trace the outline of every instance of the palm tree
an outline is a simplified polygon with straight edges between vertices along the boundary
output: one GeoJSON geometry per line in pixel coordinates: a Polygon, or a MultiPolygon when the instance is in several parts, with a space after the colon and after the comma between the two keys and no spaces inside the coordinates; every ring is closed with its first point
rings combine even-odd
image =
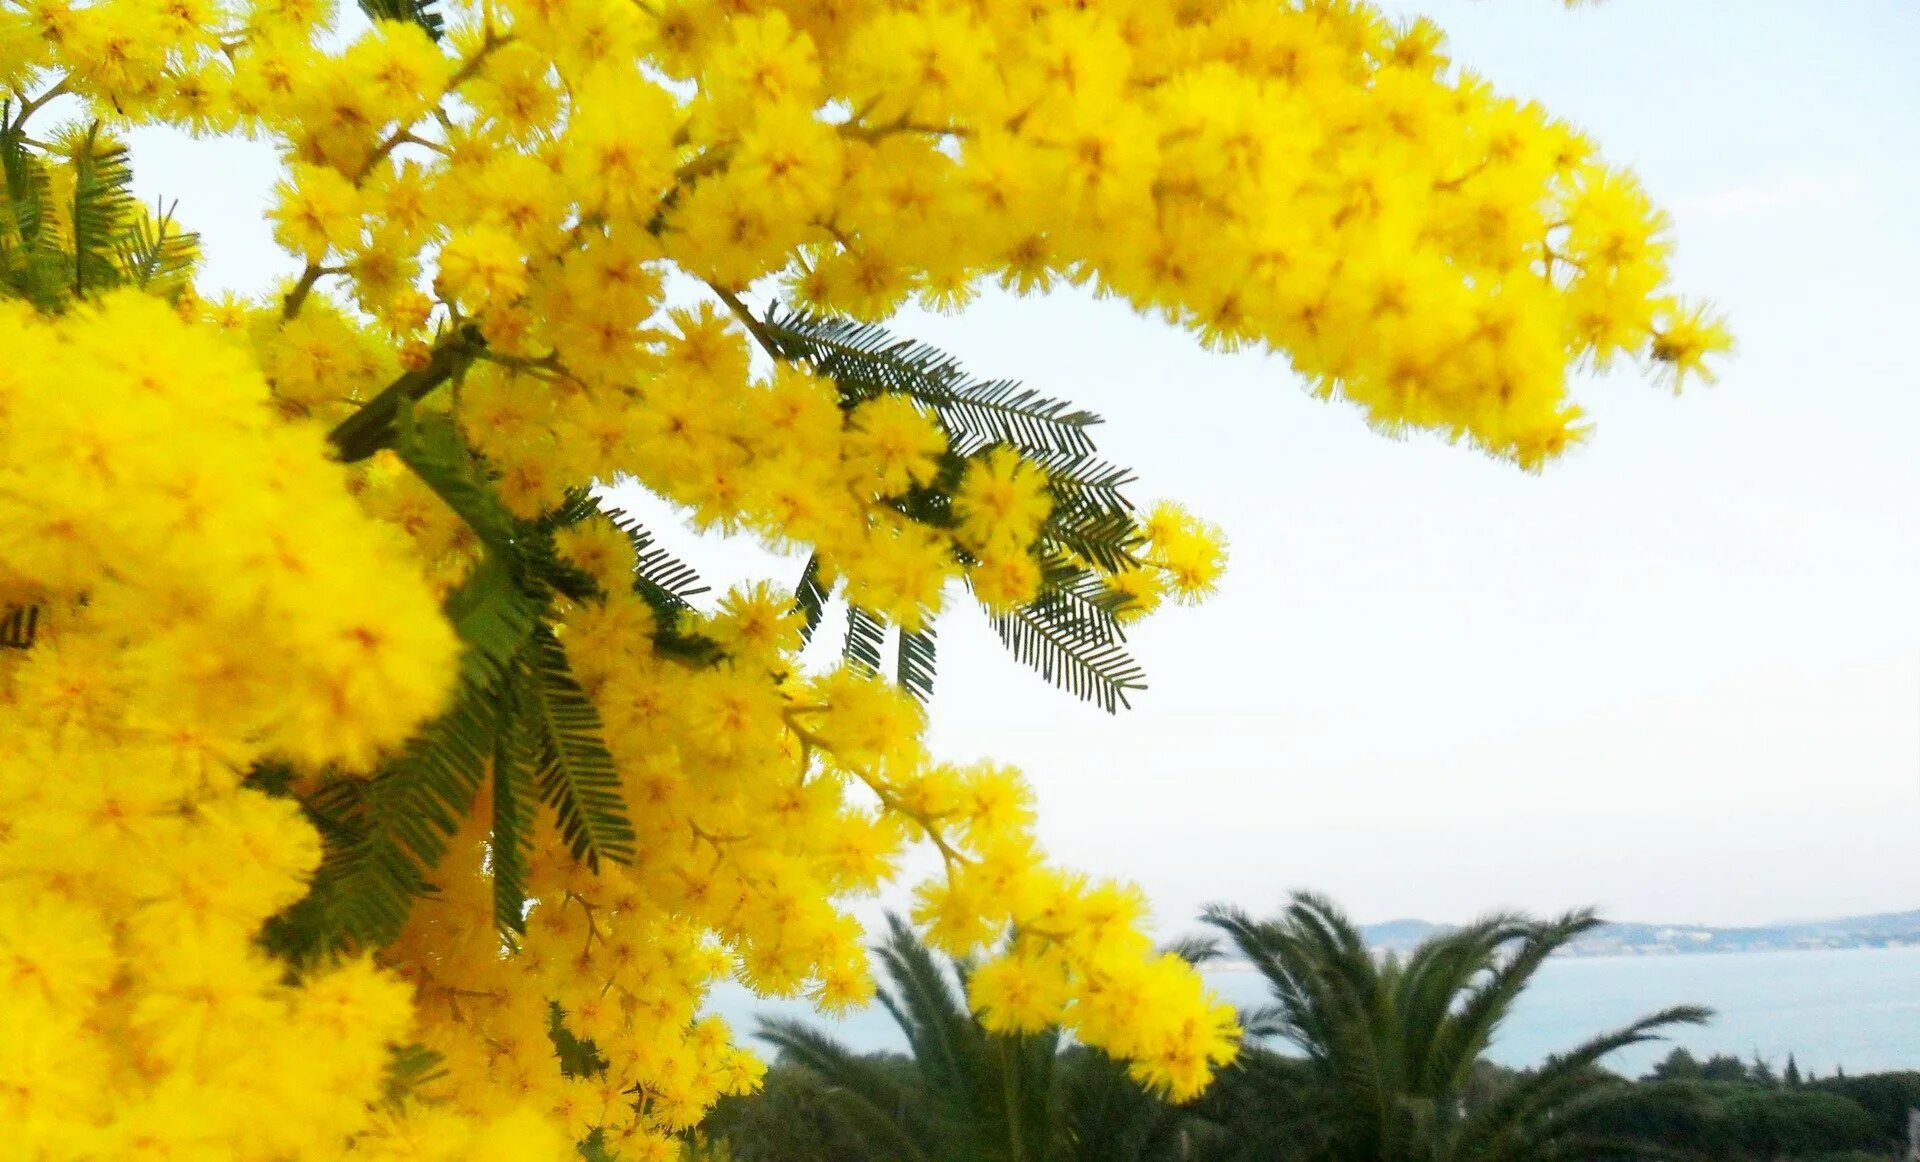
{"type": "Polygon", "coordinates": [[[1202,919],[1220,930],[1266,979],[1276,1003],[1243,1015],[1248,1040],[1279,1039],[1303,1054],[1311,1077],[1317,1138],[1307,1156],[1344,1162],[1538,1162],[1658,1156],[1643,1146],[1587,1132],[1587,1117],[1628,1092],[1626,1081],[1597,1067],[1605,1056],[1627,1046],[1658,1039],[1670,1026],[1705,1023],[1711,1011],[1693,1005],[1670,1008],[1594,1038],[1501,1085],[1489,1086],[1479,1079],[1483,1056],[1514,1003],[1549,956],[1601,922],[1589,909],[1545,921],[1501,913],[1424,941],[1404,958],[1376,959],[1351,921],[1333,903],[1317,895],[1298,892],[1276,920],[1256,921],[1234,907],[1211,906],[1202,919]]]}
{"type": "Polygon", "coordinates": [[[781,1051],[783,1062],[809,1070],[822,1081],[844,1126],[867,1145],[864,1158],[927,1162],[1153,1162],[1194,1157],[1196,1137],[1208,1128],[1136,1085],[1119,1063],[1088,1047],[1067,1044],[1057,1028],[1035,1035],[990,1034],[969,1011],[965,999],[965,963],[948,972],[902,920],[893,916],[888,937],[876,950],[888,984],[878,998],[904,1033],[911,1051],[906,1059],[858,1054],[803,1020],[762,1018],[758,1035],[781,1051]]]}

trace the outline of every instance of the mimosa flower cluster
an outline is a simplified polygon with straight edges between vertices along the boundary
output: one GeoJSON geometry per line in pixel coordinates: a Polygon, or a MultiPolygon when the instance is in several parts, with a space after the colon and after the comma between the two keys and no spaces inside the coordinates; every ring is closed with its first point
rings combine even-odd
{"type": "MultiPolygon", "coordinates": [[[[795,593],[753,584],[705,610],[669,609],[635,591],[635,546],[605,518],[543,525],[593,484],[628,479],[673,503],[697,527],[816,556],[818,585],[905,632],[923,631],[959,591],[1002,613],[1028,608],[1063,567],[1088,572],[1119,619],[1209,594],[1225,563],[1219,532],[1171,503],[1141,514],[1114,560],[1063,551],[1049,530],[1068,487],[1030,450],[960,441],[910,392],[851,395],[824,363],[795,361],[751,301],[771,296],[826,316],[881,321],[909,304],[957,309],[988,284],[1027,294],[1065,283],[1122,299],[1219,347],[1264,346],[1385,430],[1426,429],[1537,468],[1583,432],[1569,373],[1637,356],[1678,385],[1730,343],[1720,322],[1667,289],[1665,217],[1576,130],[1450,66],[1431,23],[1393,23],[1361,0],[956,0],[503,0],[425,5],[433,19],[367,21],[324,0],[0,0],[0,128],[21,149],[29,114],[265,139],[284,159],[270,226],[300,273],[253,298],[166,303],[125,290],[51,317],[0,301],[0,610],[34,610],[34,641],[0,658],[0,1116],[26,1157],[567,1157],[584,1140],[615,1157],[666,1158],[716,1097],[753,1088],[761,1067],[701,1005],[717,980],[843,1009],[872,995],[852,899],[878,890],[913,844],[937,850],[945,873],[918,889],[915,919],[942,949],[982,956],[970,1000],[995,1030],[1065,1026],[1174,1099],[1194,1096],[1234,1051],[1235,1019],[1185,962],[1152,951],[1138,891],[1050,867],[1034,840],[1030,793],[1014,770],[943,763],[924,748],[921,704],[860,667],[807,670],[795,593]],[[434,421],[459,434],[461,471],[588,582],[546,600],[543,625],[592,709],[633,836],[631,860],[581,858],[584,840],[546,815],[533,825],[523,904],[501,933],[502,820],[535,800],[504,783],[525,757],[498,751],[396,940],[293,963],[266,950],[323,861],[318,802],[370,786],[454,697],[466,647],[444,616],[494,553],[523,550],[410,465],[407,433],[434,421]],[[414,1085],[389,1084],[395,1048],[418,1043],[438,1053],[438,1071],[414,1085]]],[[[51,172],[72,191],[79,159],[51,172]]],[[[21,228],[0,220],[0,258],[21,228]]]]}
{"type": "MultiPolygon", "coordinates": [[[[410,1040],[411,999],[403,981],[359,957],[294,980],[255,944],[262,923],[301,896],[320,855],[320,839],[292,799],[271,797],[242,782],[252,762],[270,754],[312,765],[364,763],[376,749],[394,745],[440,706],[455,644],[398,531],[361,513],[313,431],[275,419],[265,384],[245,353],[213,331],[182,324],[164,303],[128,292],[51,324],[0,300],[0,599],[38,603],[42,638],[30,651],[0,650],[0,1109],[12,1156],[28,1158],[272,1158],[325,1156],[371,1125],[393,1044],[410,1040]]],[[[484,1132],[500,1143],[552,1140],[530,1111],[484,1132]]]]}

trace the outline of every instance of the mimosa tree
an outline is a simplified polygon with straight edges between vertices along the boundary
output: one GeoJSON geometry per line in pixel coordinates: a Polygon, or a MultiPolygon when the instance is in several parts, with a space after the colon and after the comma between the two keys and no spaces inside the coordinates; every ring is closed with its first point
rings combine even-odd
{"type": "Polygon", "coordinates": [[[566,1157],[580,1140],[621,1157],[662,1158],[716,1096],[753,1087],[760,1067],[700,1005],[716,979],[843,1008],[873,991],[850,899],[877,889],[909,844],[937,849],[945,873],[918,888],[917,924],[936,948],[991,953],[970,999],[997,1030],[1063,1026],[1174,1098],[1195,1094],[1234,1049],[1235,1019],[1181,959],[1153,954],[1137,890],[1050,867],[1033,841],[1029,791],[1009,768],[942,764],[920,741],[942,603],[978,600],[1016,657],[1112,710],[1140,683],[1122,628],[1167,600],[1204,596],[1223,564],[1219,534],[1175,505],[1136,509],[1090,438],[1093,415],[1005,381],[984,381],[879,325],[907,303],[957,309],[979,288],[1090,287],[1225,347],[1281,350],[1317,393],[1351,401],[1384,430],[1430,430],[1534,469],[1582,432],[1569,373],[1635,356],[1677,383],[1727,340],[1716,321],[1666,290],[1664,218],[1577,131],[1449,66],[1432,24],[1393,24],[1359,0],[480,0],[364,0],[365,17],[322,0],[0,0],[0,809],[0,1108],[10,1152],[33,1158],[566,1157]],[[133,204],[122,130],[143,123],[271,141],[285,164],[268,213],[299,274],[243,299],[195,294],[192,235],[133,204]],[[694,526],[787,551],[805,567],[703,603],[695,573],[590,490],[627,480],[674,504],[694,526]],[[797,656],[832,601],[847,604],[844,663],[804,669],[797,656]]]}

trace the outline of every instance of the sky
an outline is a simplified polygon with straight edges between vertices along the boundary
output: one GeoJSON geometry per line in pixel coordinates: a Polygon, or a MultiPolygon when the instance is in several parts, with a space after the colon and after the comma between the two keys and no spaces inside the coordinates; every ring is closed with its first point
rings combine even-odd
{"type": "MultiPolygon", "coordinates": [[[[949,349],[981,376],[1014,378],[1102,413],[1102,451],[1138,471],[1137,497],[1176,497],[1229,531],[1232,565],[1215,600],[1153,617],[1132,637],[1151,686],[1117,717],[1072,701],[1006,656],[978,613],[958,609],[944,619],[930,739],[940,757],[1016,762],[1037,787],[1043,840],[1059,862],[1142,883],[1165,930],[1180,930],[1207,900],[1269,910],[1293,887],[1328,891],[1358,918],[1460,920],[1500,906],[1552,912],[1592,903],[1616,919],[1731,924],[1920,908],[1920,369],[1920,220],[1920,4],[1909,0],[1618,0],[1568,11],[1546,0],[1408,0],[1387,9],[1433,16],[1450,34],[1455,61],[1581,125],[1673,215],[1676,284],[1725,308],[1741,344],[1716,385],[1673,396],[1630,368],[1577,385],[1597,436],[1537,477],[1434,439],[1384,440],[1349,409],[1312,400],[1276,356],[1207,354],[1187,335],[1084,296],[987,297],[959,316],[902,315],[894,329],[949,349]]],[[[140,189],[180,199],[180,217],[205,238],[205,286],[259,289],[287,269],[262,224],[273,159],[255,144],[187,142],[149,131],[134,138],[140,189]]],[[[798,572],[746,545],[702,543],[644,497],[619,495],[716,582],[798,572]]]]}

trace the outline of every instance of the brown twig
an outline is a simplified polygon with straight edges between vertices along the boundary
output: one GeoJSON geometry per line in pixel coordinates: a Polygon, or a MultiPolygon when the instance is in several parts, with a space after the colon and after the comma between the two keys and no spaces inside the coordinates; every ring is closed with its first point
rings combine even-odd
{"type": "Polygon", "coordinates": [[[364,459],[391,445],[395,432],[395,424],[403,404],[419,400],[466,370],[484,348],[485,342],[477,327],[464,324],[436,345],[426,363],[404,373],[328,433],[339,460],[348,463],[364,459]]]}

